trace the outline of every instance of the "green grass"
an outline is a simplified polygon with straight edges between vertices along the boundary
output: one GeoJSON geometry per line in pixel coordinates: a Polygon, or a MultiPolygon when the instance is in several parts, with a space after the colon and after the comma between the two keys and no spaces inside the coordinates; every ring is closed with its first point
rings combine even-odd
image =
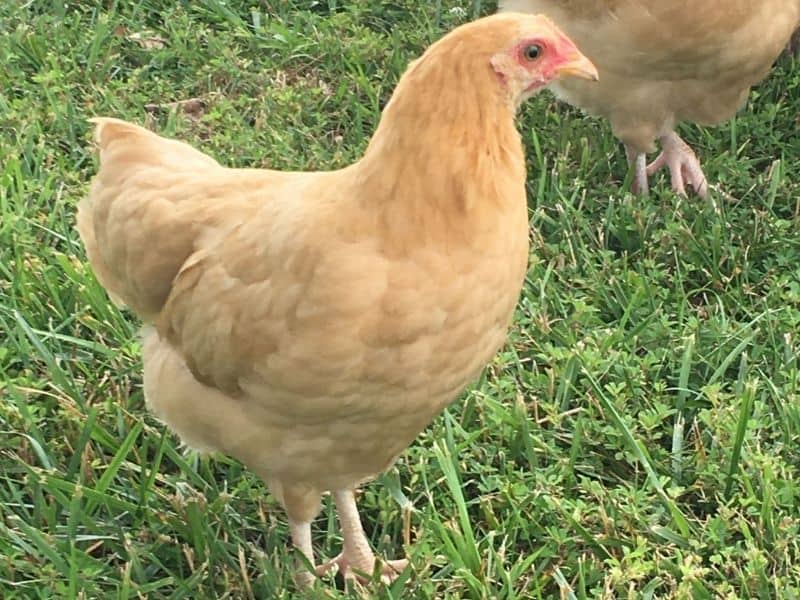
{"type": "MultiPolygon", "coordinates": [[[[797,127],[800,75],[786,56],[734,121],[713,130],[684,127],[716,187],[709,202],[676,198],[660,178],[649,201],[625,195],[623,154],[606,125],[541,96],[527,105],[519,122],[528,151],[532,251],[529,273],[508,344],[464,397],[426,430],[382,482],[366,485],[359,505],[375,549],[393,558],[402,552],[404,498],[412,502],[412,571],[390,588],[374,588],[376,598],[800,598],[800,379],[797,338],[800,333],[800,135],[797,127]]],[[[258,478],[228,457],[199,458],[181,447],[143,408],[136,321],[112,306],[92,275],[73,227],[75,207],[95,169],[85,118],[98,114],[120,116],[186,139],[230,165],[306,169],[342,166],[360,155],[404,64],[445,30],[493,7],[486,2],[352,1],[49,2],[42,0],[0,7],[0,443],[0,595],[4,598],[292,598],[292,557],[285,518],[258,478]]],[[[334,515],[327,503],[313,530],[318,554],[329,557],[339,551],[334,515]]],[[[316,587],[317,597],[347,597],[335,584],[316,587]]]]}

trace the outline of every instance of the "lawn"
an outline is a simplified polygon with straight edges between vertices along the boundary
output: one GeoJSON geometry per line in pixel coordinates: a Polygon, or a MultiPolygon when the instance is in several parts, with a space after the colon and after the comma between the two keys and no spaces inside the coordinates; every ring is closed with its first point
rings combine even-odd
{"type": "MultiPolygon", "coordinates": [[[[800,74],[793,59],[784,56],[736,119],[716,129],[682,128],[703,161],[713,188],[708,201],[675,197],[662,177],[648,200],[626,194],[623,152],[605,124],[542,95],[526,105],[518,122],[528,151],[531,254],[528,274],[508,343],[473,386],[424,432],[386,477],[365,487],[359,501],[369,536],[378,552],[392,559],[408,552],[413,567],[391,587],[372,586],[374,598],[800,598],[800,132],[800,74]],[[411,518],[411,545],[404,547],[403,517],[411,518]]],[[[96,168],[85,118],[100,114],[125,118],[190,141],[228,165],[320,170],[345,165],[361,153],[406,62],[449,28],[494,8],[488,1],[356,0],[39,1],[0,4],[0,592],[1,598],[293,598],[293,556],[284,515],[258,478],[228,457],[203,457],[185,449],[144,409],[136,319],[112,306],[91,272],[73,226],[75,208],[96,168]]],[[[326,502],[313,531],[318,556],[331,557],[340,550],[335,515],[326,502]]],[[[339,581],[317,584],[310,597],[349,597],[339,581]]]]}

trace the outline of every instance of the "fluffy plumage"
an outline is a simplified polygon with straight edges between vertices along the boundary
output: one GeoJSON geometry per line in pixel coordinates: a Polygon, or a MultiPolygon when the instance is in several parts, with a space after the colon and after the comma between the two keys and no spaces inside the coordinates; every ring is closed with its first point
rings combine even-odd
{"type": "MultiPolygon", "coordinates": [[[[403,76],[362,159],[347,168],[328,172],[291,172],[227,168],[189,146],[116,119],[95,119],[101,168],[78,212],[78,228],[97,276],[112,296],[128,305],[146,323],[143,346],[145,394],[149,407],[191,446],[229,453],[259,474],[287,510],[294,544],[313,562],[309,524],[317,512],[322,491],[333,490],[344,535],[343,555],[333,561],[345,570],[372,571],[374,558],[363,534],[354,503],[353,487],[390,466],[395,459],[480,370],[503,342],[526,268],[528,241],[524,153],[513,119],[518,102],[561,73],[596,78],[594,68],[548,20],[526,14],[491,17],[459,28],[432,46],[403,76]],[[542,57],[526,63],[516,46],[525,41],[542,43],[542,57]]],[[[387,576],[404,563],[388,564],[387,576]]]]}
{"type": "Polygon", "coordinates": [[[581,47],[598,68],[601,77],[598,85],[585,85],[580,81],[563,80],[552,87],[561,98],[592,113],[609,119],[615,135],[625,143],[630,158],[637,166],[636,184],[645,192],[647,187],[644,153],[655,151],[655,139],[661,139],[664,153],[649,169],[649,174],[664,165],[670,168],[675,189],[681,193],[686,182],[705,194],[706,181],[696,157],[674,132],[676,125],[684,121],[712,126],[730,118],[745,100],[751,86],[763,79],[800,21],[800,0],[590,0],[500,0],[500,9],[548,14],[581,47]]]}

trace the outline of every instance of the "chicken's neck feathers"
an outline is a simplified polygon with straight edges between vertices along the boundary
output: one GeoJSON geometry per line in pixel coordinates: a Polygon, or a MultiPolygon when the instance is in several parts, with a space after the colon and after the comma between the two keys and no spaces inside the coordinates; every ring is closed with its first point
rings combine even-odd
{"type": "Polygon", "coordinates": [[[363,157],[354,167],[357,171],[357,180],[369,191],[370,201],[379,204],[403,203],[410,210],[440,211],[464,214],[479,211],[481,205],[517,201],[494,192],[514,182],[523,187],[525,176],[524,157],[521,140],[514,122],[516,108],[496,79],[487,57],[485,61],[468,55],[465,48],[462,60],[449,60],[445,57],[427,54],[411,65],[400,81],[393,96],[385,108],[378,127],[363,157]]]}

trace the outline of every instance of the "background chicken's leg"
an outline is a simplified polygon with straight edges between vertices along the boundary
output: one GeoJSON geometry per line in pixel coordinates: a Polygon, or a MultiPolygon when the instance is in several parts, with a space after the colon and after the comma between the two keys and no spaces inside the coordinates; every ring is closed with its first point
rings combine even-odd
{"type": "Polygon", "coordinates": [[[634,170],[634,175],[632,183],[632,190],[635,194],[639,194],[646,197],[649,193],[648,173],[645,154],[637,151],[626,144],[625,147],[626,154],[629,164],[634,170]]]}
{"type": "MultiPolygon", "coordinates": [[[[358,511],[353,490],[338,490],[333,492],[343,538],[343,549],[340,555],[317,568],[317,574],[323,574],[335,566],[339,568],[346,579],[358,578],[363,579],[373,573],[376,559],[363,530],[358,511]]],[[[387,582],[392,580],[409,564],[406,559],[386,561],[382,568],[382,578],[387,582]]]]}
{"type": "Polygon", "coordinates": [[[689,184],[698,195],[703,198],[707,197],[708,185],[700,164],[693,150],[673,131],[660,138],[662,149],[661,154],[647,168],[647,174],[651,175],[665,166],[669,169],[673,190],[680,195],[686,195],[685,185],[689,184]]]}

